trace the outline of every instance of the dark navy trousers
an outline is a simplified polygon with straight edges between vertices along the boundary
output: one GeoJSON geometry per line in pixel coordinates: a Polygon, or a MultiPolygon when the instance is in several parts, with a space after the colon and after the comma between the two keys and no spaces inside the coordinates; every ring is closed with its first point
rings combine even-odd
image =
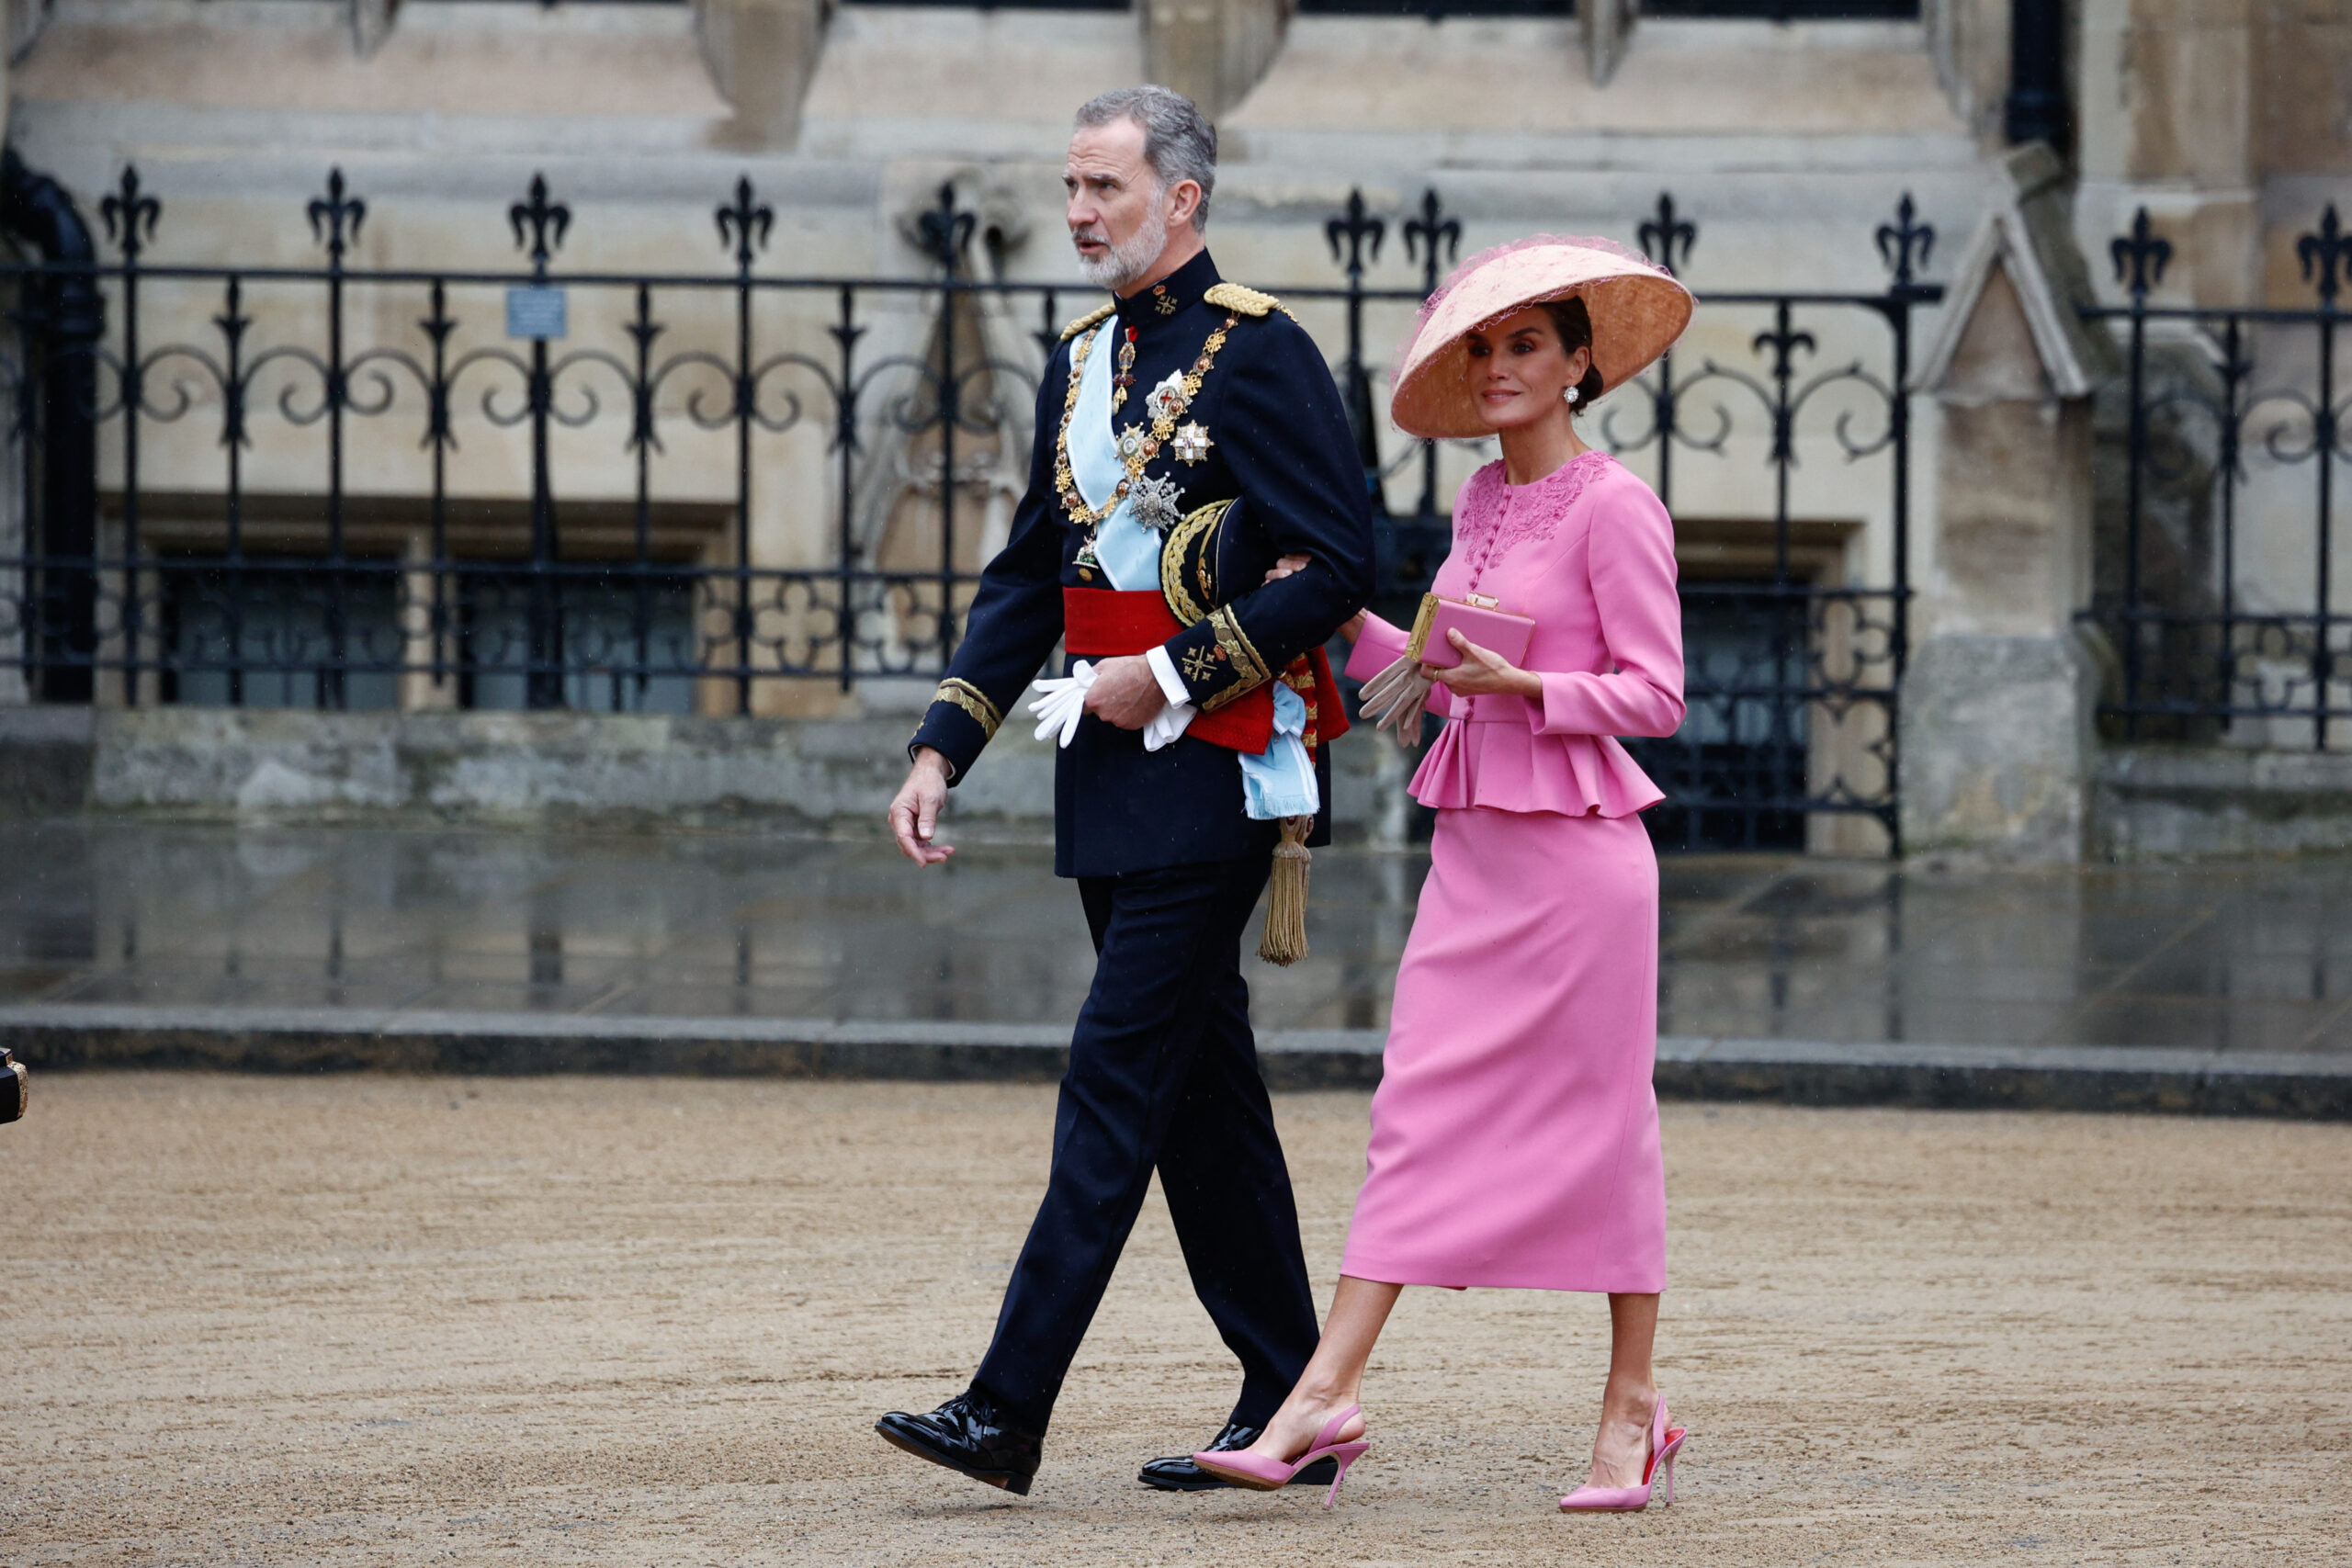
{"type": "Polygon", "coordinates": [[[1040,1432],[1106,1287],[1157,1168],[1195,1292],[1244,1370],[1242,1393],[1230,1419],[1262,1426],[1300,1375],[1318,1339],[1291,1185],[1257,1060],[1238,957],[1241,939],[1270,872],[1267,858],[1246,859],[1079,879],[1098,963],[1060,1087],[1048,1186],[1007,1289],[993,1341],[974,1382],[1040,1432]]]}

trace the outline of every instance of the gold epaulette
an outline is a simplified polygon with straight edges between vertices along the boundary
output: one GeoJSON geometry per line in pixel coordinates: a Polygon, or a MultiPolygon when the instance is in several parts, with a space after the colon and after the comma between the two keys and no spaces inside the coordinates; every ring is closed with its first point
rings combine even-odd
{"type": "Polygon", "coordinates": [[[1261,318],[1275,310],[1281,310],[1286,315],[1292,314],[1276,297],[1229,281],[1212,286],[1204,297],[1207,303],[1241,316],[1261,318]]]}
{"type": "Polygon", "coordinates": [[[1062,341],[1067,341],[1113,315],[1116,310],[1115,301],[1103,305],[1070,321],[1063,330],[1060,335],[1062,341]]]}

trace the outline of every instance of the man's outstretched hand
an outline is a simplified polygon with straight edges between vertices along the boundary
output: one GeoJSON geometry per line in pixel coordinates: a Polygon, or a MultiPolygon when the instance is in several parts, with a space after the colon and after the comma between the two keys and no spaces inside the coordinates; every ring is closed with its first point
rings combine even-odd
{"type": "Polygon", "coordinates": [[[947,764],[943,755],[931,747],[919,747],[906,780],[891,804],[888,815],[892,833],[902,853],[921,867],[947,861],[955,852],[952,846],[933,842],[933,834],[947,795],[947,764]]]}

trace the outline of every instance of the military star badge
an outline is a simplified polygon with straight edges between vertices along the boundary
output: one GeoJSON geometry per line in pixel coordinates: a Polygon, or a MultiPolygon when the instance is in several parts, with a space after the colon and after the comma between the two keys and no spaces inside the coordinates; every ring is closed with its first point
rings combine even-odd
{"type": "Polygon", "coordinates": [[[1172,419],[1182,413],[1189,403],[1189,397],[1184,389],[1184,378],[1182,372],[1172,372],[1153,389],[1146,398],[1147,412],[1152,420],[1172,419]]]}
{"type": "Polygon", "coordinates": [[[1182,491],[1173,481],[1162,476],[1145,476],[1136,480],[1127,498],[1135,520],[1142,526],[1163,533],[1173,526],[1182,518],[1182,491]]]}
{"type": "Polygon", "coordinates": [[[1175,430],[1172,440],[1172,449],[1180,459],[1189,464],[1196,464],[1205,460],[1213,442],[1204,426],[1195,422],[1187,423],[1175,430]]]}

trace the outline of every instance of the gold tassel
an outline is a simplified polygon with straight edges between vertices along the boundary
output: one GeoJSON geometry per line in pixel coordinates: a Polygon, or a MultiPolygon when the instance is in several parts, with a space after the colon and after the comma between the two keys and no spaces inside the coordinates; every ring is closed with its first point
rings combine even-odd
{"type": "Polygon", "coordinates": [[[1280,840],[1274,849],[1267,909],[1259,956],[1264,961],[1285,967],[1306,957],[1309,952],[1305,922],[1308,894],[1311,854],[1305,842],[1316,821],[1312,816],[1298,816],[1283,818],[1280,840]]]}

